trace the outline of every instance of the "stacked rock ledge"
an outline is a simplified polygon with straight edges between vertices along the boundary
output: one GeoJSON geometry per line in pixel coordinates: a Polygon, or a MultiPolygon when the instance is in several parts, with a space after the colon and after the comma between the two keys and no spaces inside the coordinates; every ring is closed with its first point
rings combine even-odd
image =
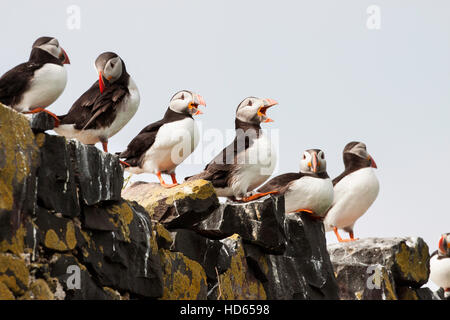
{"type": "Polygon", "coordinates": [[[28,117],[0,104],[0,299],[105,299],[305,299],[374,298],[352,282],[346,268],[365,278],[367,266],[377,264],[382,269],[384,292],[378,298],[408,298],[430,299],[436,296],[420,287],[428,280],[429,257],[427,245],[419,239],[368,240],[352,244],[328,246],[332,259],[327,250],[323,223],[313,220],[306,214],[285,214],[283,196],[267,196],[249,203],[219,202],[211,183],[201,180],[187,182],[168,190],[155,183],[137,182],[124,189],[123,170],[117,157],[81,143],[45,133],[53,127],[53,119],[43,113],[28,117]],[[357,257],[358,250],[367,253],[357,257]]]}

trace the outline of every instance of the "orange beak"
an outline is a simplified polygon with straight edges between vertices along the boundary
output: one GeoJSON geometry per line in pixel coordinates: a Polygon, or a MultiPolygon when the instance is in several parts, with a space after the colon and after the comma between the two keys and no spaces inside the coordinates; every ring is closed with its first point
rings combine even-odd
{"type": "Polygon", "coordinates": [[[63,64],[70,64],[70,60],[67,54],[63,48],[61,48],[62,54],[64,57],[63,64]]]}
{"type": "Polygon", "coordinates": [[[318,164],[317,154],[314,152],[312,156],[313,156],[312,163],[312,169],[315,174],[317,172],[318,164]]]}
{"type": "Polygon", "coordinates": [[[264,106],[260,107],[257,113],[260,116],[266,119],[262,121],[266,123],[273,122],[274,122],[274,120],[270,118],[267,117],[266,114],[267,109],[273,106],[278,104],[278,102],[272,99],[268,98],[263,100],[264,102],[264,106]]]}
{"type": "Polygon", "coordinates": [[[446,249],[444,245],[444,236],[442,236],[439,241],[439,243],[438,247],[440,252],[444,254],[446,253],[446,249]]]}
{"type": "Polygon", "coordinates": [[[105,92],[104,91],[105,86],[103,80],[102,72],[100,70],[99,73],[99,88],[101,93],[105,92]]]}
{"type": "Polygon", "coordinates": [[[371,156],[369,156],[369,160],[371,161],[371,167],[373,168],[377,168],[377,166],[375,162],[371,156]]]}
{"type": "Polygon", "coordinates": [[[201,96],[198,94],[193,94],[193,102],[189,104],[189,109],[195,108],[198,110],[192,115],[199,115],[204,113],[202,111],[197,109],[198,106],[201,105],[206,107],[206,103],[202,96],[201,96]]]}

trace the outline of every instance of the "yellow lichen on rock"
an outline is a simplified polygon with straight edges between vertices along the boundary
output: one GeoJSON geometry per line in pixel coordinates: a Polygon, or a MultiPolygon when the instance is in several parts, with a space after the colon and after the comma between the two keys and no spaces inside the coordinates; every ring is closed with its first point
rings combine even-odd
{"type": "Polygon", "coordinates": [[[196,180],[183,183],[173,188],[165,188],[155,183],[150,184],[146,183],[134,184],[124,190],[122,193],[123,198],[137,202],[147,210],[152,217],[155,208],[160,204],[161,200],[167,205],[172,205],[177,200],[188,198],[194,200],[198,199],[203,200],[215,196],[215,191],[211,183],[205,180],[196,180]]]}
{"type": "Polygon", "coordinates": [[[54,300],[55,298],[46,281],[42,279],[36,279],[30,286],[30,290],[25,293],[26,294],[19,299],[21,300],[54,300]]]}
{"type": "MultiPolygon", "coordinates": [[[[246,261],[245,254],[241,238],[236,234],[228,238],[237,242],[237,246],[235,254],[232,257],[230,267],[226,272],[219,276],[219,289],[218,298],[225,300],[265,300],[267,297],[262,283],[249,273],[249,269],[246,261]]],[[[266,262],[267,270],[268,268],[267,264],[266,262]]]]}
{"type": "Polygon", "coordinates": [[[6,239],[0,242],[0,252],[10,252],[17,255],[24,253],[25,247],[24,243],[24,239],[26,234],[26,229],[25,229],[22,224],[16,231],[14,235],[11,237],[9,243],[6,239]]]}
{"type": "Polygon", "coordinates": [[[25,116],[22,115],[11,109],[0,104],[0,198],[0,210],[11,211],[14,205],[14,197],[15,187],[22,185],[31,172],[33,166],[39,161],[38,152],[38,148],[33,133],[25,116]]]}
{"type": "Polygon", "coordinates": [[[132,221],[134,217],[133,210],[128,202],[124,201],[124,202],[110,206],[107,210],[108,213],[114,215],[114,218],[109,219],[114,225],[120,229],[125,239],[125,241],[130,242],[130,231],[129,226],[132,221]]]}
{"type": "Polygon", "coordinates": [[[24,261],[9,254],[0,254],[0,281],[10,289],[13,293],[18,294],[23,294],[29,285],[29,271],[26,266],[24,261]]]}
{"type": "Polygon", "coordinates": [[[428,248],[425,244],[422,248],[421,252],[411,252],[411,250],[405,243],[401,243],[400,250],[395,256],[395,260],[400,269],[403,274],[417,281],[420,281],[428,279],[428,268],[426,262],[428,255],[428,248]]]}
{"type": "Polygon", "coordinates": [[[177,252],[173,252],[163,249],[159,249],[163,273],[163,294],[161,298],[163,300],[193,300],[206,299],[206,292],[207,288],[206,273],[200,264],[188,258],[181,253],[177,252]]]}
{"type": "Polygon", "coordinates": [[[15,300],[14,294],[10,291],[8,287],[2,282],[0,282],[0,300],[15,300]]]}

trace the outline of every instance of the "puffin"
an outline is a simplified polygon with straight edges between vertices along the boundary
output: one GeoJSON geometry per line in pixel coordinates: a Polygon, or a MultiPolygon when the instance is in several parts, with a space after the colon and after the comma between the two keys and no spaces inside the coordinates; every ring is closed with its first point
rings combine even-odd
{"type": "Polygon", "coordinates": [[[285,197],[285,213],[298,212],[307,212],[315,219],[320,220],[326,213],[332,204],[334,196],[333,184],[326,170],[326,164],[325,155],[323,151],[319,149],[309,149],[304,151],[300,163],[300,171],[297,173],[287,173],[274,177],[256,191],[263,193],[271,191],[276,191],[285,197]]]}
{"type": "Polygon", "coordinates": [[[273,190],[265,192],[253,193],[252,190],[264,183],[272,174],[276,164],[277,159],[276,154],[269,137],[261,130],[261,123],[269,123],[274,121],[266,115],[268,109],[279,103],[272,99],[265,99],[251,96],[244,99],[237,107],[235,119],[235,129],[236,135],[232,143],[225,148],[206,166],[202,172],[196,175],[185,178],[188,181],[199,179],[210,181],[219,197],[225,197],[233,201],[248,202],[259,198],[268,194],[274,194],[278,192],[273,190]]]}
{"type": "Polygon", "coordinates": [[[438,245],[438,250],[431,254],[430,263],[430,278],[432,282],[444,289],[444,297],[449,300],[450,296],[450,233],[446,233],[441,236],[438,245]]]}
{"type": "Polygon", "coordinates": [[[332,205],[326,214],[324,221],[326,231],[333,230],[339,242],[344,242],[358,240],[354,238],[353,227],[357,219],[361,217],[368,209],[376,199],[379,192],[379,182],[373,169],[378,167],[367,151],[365,143],[354,141],[347,144],[343,151],[343,159],[345,167],[344,171],[332,181],[334,188],[334,199],[332,205]],[[338,233],[338,229],[342,229],[349,233],[350,239],[343,240],[338,233]]]}
{"type": "Polygon", "coordinates": [[[63,64],[70,64],[69,57],[56,38],[44,36],[37,39],[33,44],[29,59],[27,62],[20,64],[7,72],[0,78],[0,102],[8,106],[21,113],[32,113],[45,112],[52,116],[55,120],[55,126],[59,126],[59,119],[55,114],[45,109],[55,101],[61,95],[65,88],[67,81],[67,72],[63,64]]]}
{"type": "Polygon", "coordinates": [[[169,105],[162,119],[147,126],[140,131],[138,135],[131,140],[125,151],[116,153],[127,164],[125,170],[131,174],[150,173],[156,174],[162,187],[171,188],[178,185],[175,172],[176,167],[190,155],[198,145],[199,139],[198,129],[193,117],[203,113],[198,106],[206,106],[205,100],[199,94],[186,90],[182,90],[173,95],[170,100],[169,105]],[[170,175],[172,180],[172,184],[166,184],[161,175],[162,173],[170,175]]]}
{"type": "Polygon", "coordinates": [[[70,139],[74,138],[85,144],[93,145],[101,141],[104,152],[108,152],[108,140],[117,133],[128,123],[138,110],[140,99],[139,91],[135,83],[128,73],[124,62],[116,53],[110,52],[104,52],[97,57],[95,64],[99,77],[97,81],[84,93],[76,100],[70,109],[67,114],[59,116],[60,122],[60,126],[54,129],[56,133],[70,139]]]}

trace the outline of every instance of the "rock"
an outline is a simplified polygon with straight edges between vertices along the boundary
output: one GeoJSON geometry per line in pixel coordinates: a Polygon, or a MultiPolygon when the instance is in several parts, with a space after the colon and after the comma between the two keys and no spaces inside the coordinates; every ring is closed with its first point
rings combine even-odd
{"type": "Polygon", "coordinates": [[[236,234],[220,241],[223,245],[224,250],[222,250],[220,256],[221,260],[226,261],[228,260],[228,268],[219,274],[218,280],[213,288],[208,295],[208,299],[229,300],[264,300],[267,298],[265,290],[262,283],[257,279],[248,265],[247,262],[244,246],[242,239],[239,235],[236,234]]]}
{"type": "Polygon", "coordinates": [[[178,186],[167,189],[156,183],[135,182],[129,187],[124,190],[122,194],[123,198],[131,201],[135,201],[145,208],[150,215],[152,220],[162,223],[165,227],[170,229],[179,228],[188,228],[207,217],[215,209],[219,206],[219,202],[211,183],[203,180],[197,180],[183,183],[178,186]]]}
{"type": "Polygon", "coordinates": [[[24,296],[20,297],[20,300],[54,300],[54,296],[47,283],[42,279],[36,279],[36,280],[32,282],[30,286],[30,290],[26,292],[24,296]]]}
{"type": "Polygon", "coordinates": [[[188,258],[180,252],[172,252],[165,249],[160,249],[159,251],[163,273],[163,294],[161,299],[166,300],[207,300],[207,282],[205,272],[199,263],[188,258]]]}
{"type": "Polygon", "coordinates": [[[162,273],[157,244],[153,241],[151,224],[148,215],[141,206],[123,200],[104,207],[105,213],[110,214],[108,219],[117,229],[112,231],[96,230],[88,230],[80,231],[77,240],[79,253],[77,257],[83,265],[85,265],[101,287],[105,286],[127,292],[142,297],[156,298],[162,296],[162,273]]]}
{"type": "Polygon", "coordinates": [[[0,300],[15,300],[14,294],[10,291],[8,287],[2,282],[0,282],[0,300]]]}
{"type": "Polygon", "coordinates": [[[29,271],[24,261],[24,260],[9,254],[0,253],[0,283],[3,283],[3,294],[7,296],[9,295],[4,287],[6,286],[8,290],[16,295],[22,295],[28,290],[29,286],[30,277],[29,276],[29,271]]]}
{"type": "Polygon", "coordinates": [[[413,288],[404,286],[402,287],[398,287],[397,290],[397,295],[400,301],[401,300],[442,300],[442,297],[439,296],[439,292],[434,292],[430,289],[425,287],[423,288],[413,288]]]}
{"type": "Polygon", "coordinates": [[[34,135],[29,126],[28,120],[22,115],[10,108],[0,104],[0,251],[5,251],[7,246],[9,251],[13,251],[14,241],[20,241],[17,237],[17,233],[24,218],[33,214],[36,202],[36,173],[40,160],[38,147],[34,135]]]}
{"type": "Polygon", "coordinates": [[[250,244],[245,245],[247,260],[257,278],[262,282],[268,299],[339,299],[338,289],[334,275],[333,268],[326,250],[326,241],[322,222],[313,220],[306,214],[299,214],[291,213],[286,215],[284,227],[287,237],[286,251],[282,255],[264,254],[260,247],[250,244]]]}
{"type": "Polygon", "coordinates": [[[397,300],[396,287],[392,272],[384,266],[379,264],[375,264],[370,266],[361,263],[347,264],[334,264],[336,277],[340,289],[339,293],[341,300],[397,300]]]}
{"type": "Polygon", "coordinates": [[[118,157],[109,153],[105,153],[101,151],[94,146],[85,145],[75,140],[69,142],[69,148],[75,172],[77,185],[80,193],[80,197],[87,206],[98,204],[103,201],[117,201],[121,199],[121,191],[123,184],[123,169],[119,162],[118,157]]]}
{"type": "Polygon", "coordinates": [[[65,293],[65,300],[106,300],[110,299],[110,295],[107,293],[93,281],[92,275],[88,272],[87,268],[78,261],[74,256],[67,254],[57,254],[52,257],[50,265],[50,275],[57,278],[59,282],[63,287],[65,293]],[[74,278],[79,275],[79,282],[74,278]]]}
{"type": "Polygon", "coordinates": [[[49,249],[63,252],[73,250],[76,246],[77,243],[74,224],[72,220],[61,217],[58,217],[43,208],[38,208],[36,212],[36,219],[35,223],[37,228],[39,243],[49,249]]]}
{"type": "Polygon", "coordinates": [[[224,245],[221,241],[208,239],[191,230],[185,229],[176,229],[171,232],[172,243],[169,249],[172,251],[181,252],[187,257],[199,263],[205,271],[207,278],[216,281],[217,279],[217,272],[220,274],[224,272],[229,268],[231,260],[228,255],[221,255],[220,254],[223,250],[224,245]],[[225,262],[224,260],[224,256],[226,256],[225,262]]]}
{"type": "MultiPolygon", "coordinates": [[[[343,268],[347,265],[355,265],[361,268],[360,265],[364,265],[366,269],[371,266],[381,265],[392,274],[395,282],[398,286],[409,286],[415,288],[419,288],[428,281],[429,273],[429,258],[428,247],[424,241],[420,238],[368,238],[352,242],[340,243],[329,245],[328,250],[330,254],[331,260],[335,269],[346,270],[350,272],[348,280],[352,278],[352,268],[343,268]]],[[[362,275],[367,278],[371,275],[363,272],[362,275]]],[[[339,283],[341,288],[344,283],[339,283]]],[[[344,275],[343,279],[348,279],[344,275]]]]}
{"type": "Polygon", "coordinates": [[[40,205],[49,210],[53,210],[60,213],[64,216],[69,217],[75,217],[80,215],[80,209],[77,188],[75,181],[74,171],[71,160],[68,145],[64,137],[44,134],[42,140],[40,149],[41,151],[41,164],[38,171],[38,191],[37,195],[40,205]]]}
{"type": "Polygon", "coordinates": [[[30,115],[29,119],[30,125],[31,128],[34,133],[42,133],[46,131],[54,129],[55,123],[55,119],[45,112],[41,112],[34,114],[30,115]]]}
{"type": "Polygon", "coordinates": [[[284,209],[284,198],[277,196],[266,196],[257,200],[247,203],[228,202],[220,204],[220,207],[217,209],[205,219],[195,225],[194,230],[203,235],[215,239],[222,239],[236,233],[240,235],[244,241],[259,245],[265,252],[282,254],[286,247],[286,238],[283,226],[285,214],[284,209]]]}

